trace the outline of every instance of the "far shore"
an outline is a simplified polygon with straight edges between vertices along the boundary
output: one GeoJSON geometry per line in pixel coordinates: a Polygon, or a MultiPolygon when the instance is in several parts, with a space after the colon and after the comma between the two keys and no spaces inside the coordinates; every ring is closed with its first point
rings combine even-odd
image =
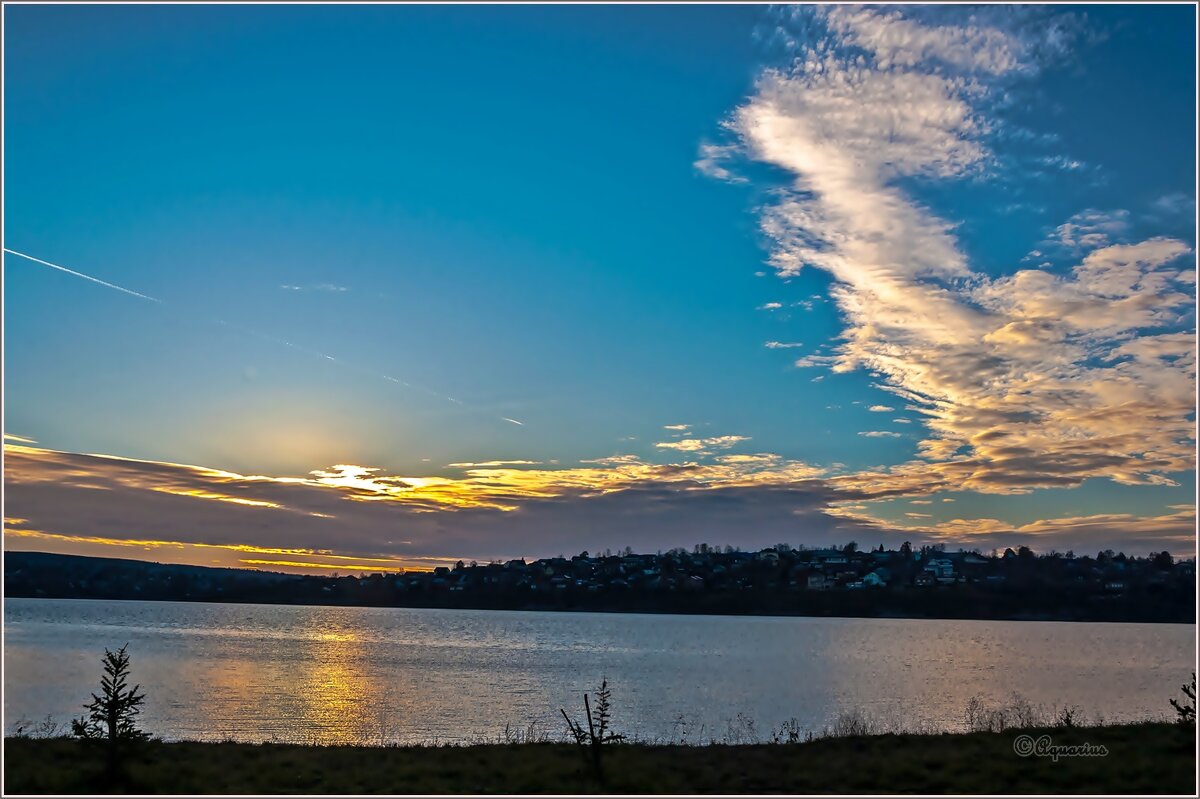
{"type": "Polygon", "coordinates": [[[1155,624],[1195,626],[1195,620],[1109,618],[1105,617],[1056,616],[1048,614],[978,615],[948,614],[907,614],[895,612],[837,612],[821,613],[782,609],[778,610],[717,611],[682,607],[660,609],[542,606],[502,607],[464,604],[450,605],[416,604],[369,605],[340,602],[292,602],[227,599],[141,599],[129,597],[31,596],[5,594],[4,599],[37,600],[65,600],[99,602],[148,602],[168,604],[222,604],[273,607],[350,607],[372,609],[436,610],[457,611],[484,611],[528,613],[631,614],[637,615],[727,617],[866,619],[909,621],[961,621],[1155,624]]]}
{"type": "Polygon", "coordinates": [[[989,558],[969,552],[920,551],[796,550],[781,545],[754,553],[716,550],[636,555],[577,556],[442,567],[431,572],[354,575],[307,575],[32,552],[5,552],[4,595],[17,598],[191,601],[252,604],[748,616],[1189,623],[1196,621],[1194,561],[1175,561],[1162,552],[1153,558],[1036,556],[1031,551],[989,558]]]}

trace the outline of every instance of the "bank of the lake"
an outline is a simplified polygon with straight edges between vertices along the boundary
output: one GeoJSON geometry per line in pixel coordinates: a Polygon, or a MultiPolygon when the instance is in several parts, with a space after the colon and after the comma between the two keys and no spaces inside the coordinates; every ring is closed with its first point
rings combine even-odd
{"type": "Polygon", "coordinates": [[[574,744],[546,743],[427,747],[308,746],[277,744],[150,742],[130,759],[124,783],[114,786],[105,785],[103,748],[69,739],[5,739],[5,792],[12,794],[83,794],[107,791],[176,794],[245,794],[338,793],[342,794],[589,793],[729,794],[734,793],[901,793],[1192,794],[1196,792],[1195,728],[1168,723],[1143,723],[1079,728],[940,735],[887,735],[822,739],[795,744],[685,746],[617,745],[605,747],[605,783],[598,782],[574,744]],[[1013,751],[1015,737],[1048,735],[1055,746],[1103,746],[1106,755],[1020,756],[1013,751]]]}

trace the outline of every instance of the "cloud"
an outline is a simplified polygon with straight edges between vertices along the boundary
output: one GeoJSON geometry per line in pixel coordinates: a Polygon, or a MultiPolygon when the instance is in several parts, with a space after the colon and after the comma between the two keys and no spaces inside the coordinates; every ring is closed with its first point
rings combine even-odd
{"type": "Polygon", "coordinates": [[[896,409],[890,406],[882,405],[873,405],[868,408],[869,411],[874,412],[892,412],[896,409]]]}
{"type": "Polygon", "coordinates": [[[4,433],[3,437],[5,441],[13,441],[26,444],[37,444],[36,440],[27,437],[9,433],[4,433]]]}
{"type": "Polygon", "coordinates": [[[775,341],[769,341],[764,343],[764,346],[769,349],[779,349],[796,348],[804,346],[802,343],[787,343],[775,341]]]}
{"type": "Polygon", "coordinates": [[[968,74],[976,72],[998,75],[1024,69],[1031,47],[1029,42],[1003,30],[974,24],[929,26],[905,17],[899,10],[893,11],[869,7],[840,6],[827,9],[827,20],[830,32],[838,36],[842,44],[861,48],[871,54],[875,69],[882,71],[927,65],[933,62],[968,74]]]}
{"type": "Polygon", "coordinates": [[[1100,516],[1040,522],[1018,527],[994,520],[963,520],[919,527],[901,526],[864,515],[862,503],[885,495],[883,485],[866,492],[826,474],[824,470],[771,453],[718,456],[712,464],[650,464],[626,454],[566,468],[478,467],[457,478],[385,474],[381,469],[342,464],[300,476],[245,475],[205,467],[62,452],[12,445],[6,447],[6,547],[189,563],[309,571],[376,571],[430,567],[464,559],[490,560],[632,546],[640,552],[691,545],[699,541],[756,548],[783,541],[814,546],[859,539],[896,546],[903,540],[984,546],[1027,541],[1036,548],[1093,548],[1111,540],[1131,554],[1166,548],[1180,555],[1192,550],[1195,538],[1183,536],[1191,505],[1162,517],[1100,516]]]}
{"type": "MultiPolygon", "coordinates": [[[[1195,554],[1196,508],[1192,505],[1171,506],[1173,512],[1154,516],[1139,516],[1132,514],[1100,514],[1035,520],[1027,524],[1017,525],[993,518],[954,519],[942,522],[919,521],[931,515],[909,512],[904,513],[912,522],[899,524],[879,519],[865,513],[866,506],[844,501],[830,504],[828,512],[858,524],[864,530],[874,528],[891,536],[911,536],[911,540],[944,545],[949,548],[982,549],[1028,546],[1038,552],[1075,550],[1081,553],[1091,553],[1110,548],[1121,550],[1131,555],[1142,555],[1165,550],[1180,558],[1195,554]]],[[[863,537],[869,539],[870,533],[862,532],[863,537]]],[[[949,497],[942,502],[954,502],[949,497]]]]}
{"type": "Polygon", "coordinates": [[[1086,168],[1087,165],[1082,161],[1061,155],[1055,155],[1051,156],[1045,156],[1038,160],[1046,166],[1068,172],[1077,171],[1086,168]]]}
{"type": "Polygon", "coordinates": [[[349,288],[329,283],[321,283],[319,284],[313,284],[305,286],[298,285],[284,284],[280,286],[281,289],[293,291],[313,291],[335,293],[341,293],[348,292],[349,288]]]}
{"type": "Polygon", "coordinates": [[[991,177],[1003,166],[992,150],[999,136],[1015,137],[994,110],[1001,103],[1014,103],[1015,79],[1029,76],[1068,49],[1074,23],[1051,9],[829,7],[789,9],[804,34],[789,67],[763,71],[752,94],[726,121],[745,157],[771,165],[788,177],[762,212],[761,226],[771,243],[770,264],[785,279],[809,268],[828,273],[844,329],[832,354],[799,358],[795,365],[844,372],[864,370],[918,414],[927,431],[914,462],[842,478],[845,486],[871,491],[871,481],[905,492],[966,489],[989,493],[1020,493],[1039,487],[1069,487],[1098,476],[1126,484],[1171,484],[1171,474],[1194,470],[1195,345],[1190,336],[1196,292],[1193,247],[1169,236],[1126,242],[1128,213],[1087,209],[1057,228],[1058,242],[1071,247],[1076,263],[1064,272],[1021,268],[995,277],[974,268],[956,240],[955,225],[915,198],[912,186],[991,177]]]}
{"type": "Polygon", "coordinates": [[[27,528],[27,520],[6,520],[6,534],[18,543],[51,548],[58,544],[66,544],[76,548],[100,547],[108,554],[111,549],[134,549],[156,553],[160,562],[175,562],[192,563],[212,559],[205,556],[214,550],[223,555],[233,554],[237,561],[227,565],[267,565],[297,567],[309,570],[322,569],[375,572],[430,568],[424,561],[449,564],[448,560],[420,558],[409,559],[338,555],[325,550],[301,548],[263,547],[245,544],[209,544],[201,542],[158,540],[143,538],[114,538],[84,535],[66,535],[27,528]],[[305,561],[289,560],[241,558],[241,555],[251,555],[304,557],[305,561]]]}
{"type": "Polygon", "coordinates": [[[656,448],[688,452],[704,453],[712,449],[725,449],[743,441],[747,441],[750,437],[736,435],[715,436],[717,437],[684,439],[673,441],[655,443],[656,448]]]}
{"type": "Polygon", "coordinates": [[[1154,201],[1151,205],[1151,214],[1153,219],[1180,217],[1191,217],[1195,216],[1196,204],[1195,196],[1180,192],[1165,195],[1154,201]]]}
{"type": "Polygon", "coordinates": [[[1173,513],[1150,517],[1141,517],[1130,514],[1102,514],[1038,520],[1024,525],[1013,525],[994,519],[957,519],[937,524],[913,528],[917,533],[975,546],[982,549],[1026,545],[1040,552],[1075,549],[1090,553],[1109,548],[1130,549],[1131,542],[1136,541],[1134,554],[1165,550],[1181,555],[1194,552],[1196,517],[1194,506],[1186,506],[1173,513]]]}
{"type": "Polygon", "coordinates": [[[691,425],[687,424],[672,424],[668,425],[664,425],[663,429],[675,431],[686,431],[690,429],[691,425]]]}
{"type": "Polygon", "coordinates": [[[540,465],[542,461],[524,460],[490,460],[492,461],[472,462],[459,462],[447,464],[450,468],[474,468],[499,466],[530,465],[540,465]]]}
{"type": "Polygon", "coordinates": [[[1068,221],[1058,226],[1048,241],[1077,251],[1085,251],[1108,245],[1123,237],[1129,228],[1129,212],[1125,210],[1118,210],[1106,212],[1093,209],[1087,209],[1073,215],[1068,221]]]}
{"type": "Polygon", "coordinates": [[[235,565],[244,558],[378,567],[376,562],[437,564],[461,558],[482,560],[631,545],[642,551],[693,544],[697,539],[760,546],[797,537],[797,510],[804,518],[804,535],[835,541],[849,523],[822,510],[831,491],[821,483],[822,469],[768,454],[727,458],[715,464],[648,464],[629,455],[572,468],[477,467],[458,478],[388,474],[377,468],[341,464],[300,476],[243,475],[211,468],[9,446],[6,450],[6,513],[26,531],[7,541],[11,547],[112,555],[123,550],[148,559],[235,565]],[[253,503],[222,501],[223,496],[253,503]]]}
{"type": "Polygon", "coordinates": [[[863,431],[858,433],[859,436],[874,438],[900,438],[901,434],[889,431],[863,431]]]}
{"type": "Polygon", "coordinates": [[[781,303],[777,302],[768,302],[758,307],[757,310],[777,310],[783,307],[781,303]]]}
{"type": "Polygon", "coordinates": [[[721,145],[709,144],[701,144],[699,157],[694,163],[695,168],[706,176],[732,183],[742,183],[747,182],[745,178],[732,173],[723,165],[735,154],[736,148],[721,145]]]}

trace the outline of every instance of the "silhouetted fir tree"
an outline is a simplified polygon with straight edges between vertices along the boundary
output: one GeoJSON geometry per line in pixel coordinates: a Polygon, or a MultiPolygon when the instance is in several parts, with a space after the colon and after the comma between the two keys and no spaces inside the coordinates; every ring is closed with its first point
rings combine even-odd
{"type": "Polygon", "coordinates": [[[101,682],[102,695],[92,694],[93,701],[84,707],[89,711],[87,716],[72,721],[72,733],[83,738],[104,738],[110,740],[145,740],[149,735],[138,729],[135,722],[145,698],[139,691],[139,684],[127,689],[130,658],[126,651],[128,643],[116,652],[105,650],[104,665],[105,674],[101,682]]]}
{"type": "Polygon", "coordinates": [[[136,683],[132,688],[128,687],[129,666],[130,660],[126,644],[114,653],[105,648],[104,673],[101,682],[101,694],[92,693],[92,701],[84,706],[89,714],[71,721],[72,733],[77,737],[105,742],[107,746],[107,780],[113,785],[120,777],[122,756],[126,751],[129,744],[146,740],[151,736],[136,726],[136,718],[140,713],[145,698],[136,683]]]}

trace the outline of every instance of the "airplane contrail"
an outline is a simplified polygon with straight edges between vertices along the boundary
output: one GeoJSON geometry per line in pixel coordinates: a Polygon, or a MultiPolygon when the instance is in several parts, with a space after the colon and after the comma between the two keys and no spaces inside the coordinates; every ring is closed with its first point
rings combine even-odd
{"type": "Polygon", "coordinates": [[[5,247],[2,251],[52,268],[84,279],[121,292],[149,301],[162,304],[161,300],[73,270],[5,247]]]}
{"type": "MultiPolygon", "coordinates": [[[[415,389],[463,407],[471,407],[457,399],[420,385],[411,383],[391,376],[361,368],[323,352],[298,345],[245,326],[229,322],[223,319],[213,317],[212,321],[225,326],[237,329],[246,334],[317,357],[324,359],[356,372],[415,389]]],[[[4,247],[3,252],[55,269],[117,291],[148,301],[163,305],[168,303],[159,299],[33,256],[4,247]]],[[[508,417],[498,417],[505,421],[523,427],[525,423],[508,417]]]]}

